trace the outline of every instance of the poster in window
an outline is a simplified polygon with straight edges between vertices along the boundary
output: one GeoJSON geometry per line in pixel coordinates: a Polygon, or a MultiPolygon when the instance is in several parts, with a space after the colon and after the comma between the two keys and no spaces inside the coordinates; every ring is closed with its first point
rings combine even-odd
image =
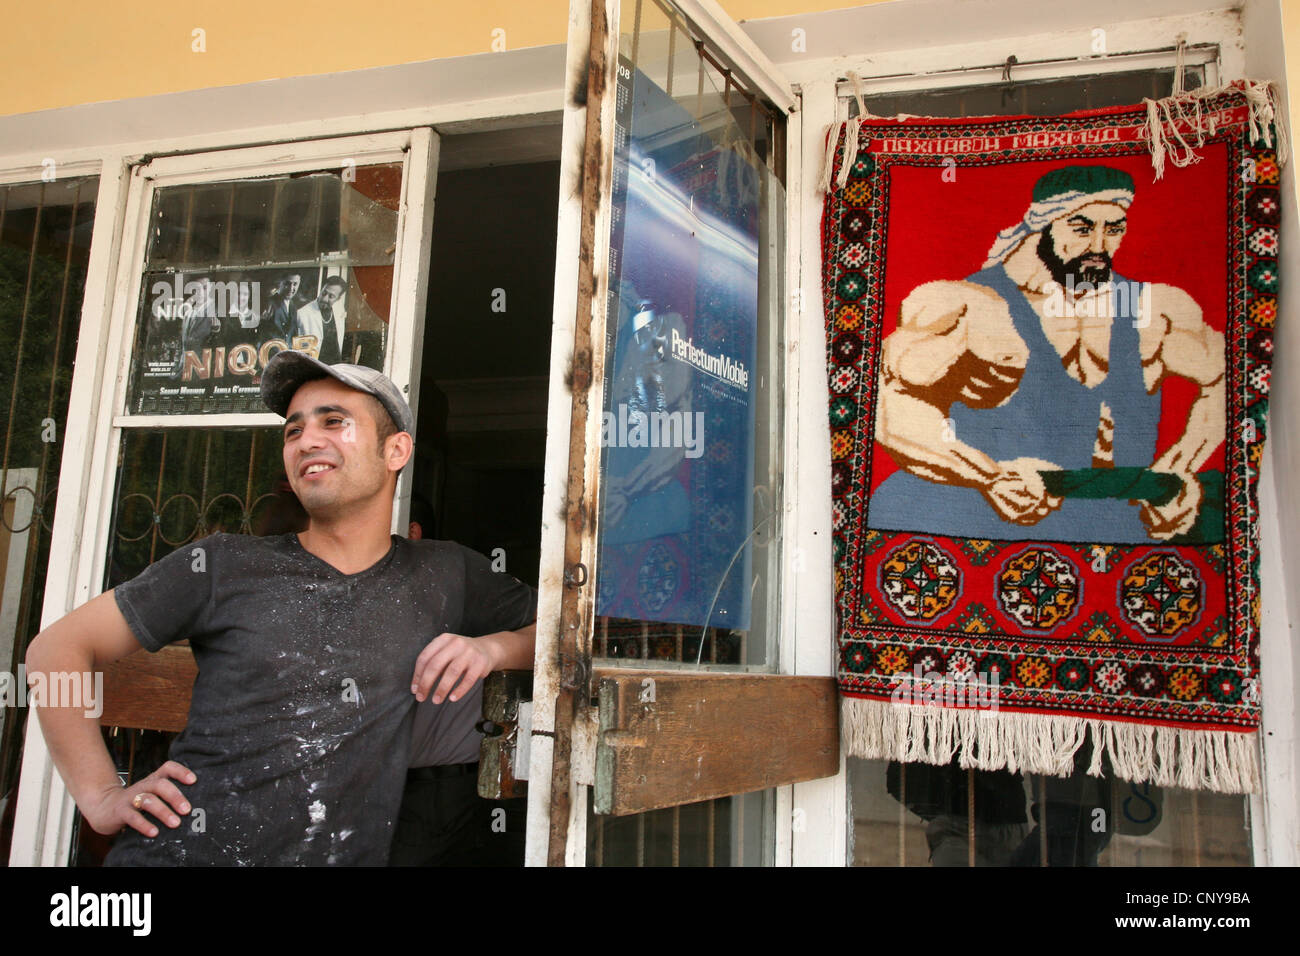
{"type": "Polygon", "coordinates": [[[330,363],[346,361],[378,367],[382,366],[382,337],[359,329],[353,303],[362,299],[346,265],[154,273],[146,275],[142,292],[141,334],[134,367],[131,412],[141,414],[265,413],[260,397],[261,374],[270,358],[283,349],[299,349],[330,363]]]}

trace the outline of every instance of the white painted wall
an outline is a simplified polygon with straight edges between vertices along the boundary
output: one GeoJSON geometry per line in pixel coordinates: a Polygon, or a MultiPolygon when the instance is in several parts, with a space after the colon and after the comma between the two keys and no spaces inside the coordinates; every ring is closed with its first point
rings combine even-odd
{"type": "MultiPolygon", "coordinates": [[[[1082,60],[1040,68],[1065,72],[1106,68],[1091,56],[1096,29],[1104,30],[1108,54],[1173,47],[1178,34],[1187,33],[1187,43],[1218,42],[1220,81],[1246,77],[1286,81],[1278,0],[1248,0],[1241,14],[1212,1],[1158,0],[1140,5],[1112,0],[1083,4],[1021,0],[901,0],[891,3],[748,23],[743,27],[802,91],[802,159],[805,169],[820,167],[827,127],[836,117],[836,82],[852,69],[868,81],[869,91],[927,88],[981,81],[966,70],[1002,64],[1013,53],[1019,62],[1082,60]],[[793,49],[798,38],[807,52],[793,49]]],[[[1288,212],[1282,231],[1284,281],[1274,365],[1271,423],[1261,491],[1265,794],[1253,800],[1256,863],[1295,866],[1300,832],[1296,772],[1300,765],[1295,688],[1300,685],[1300,655],[1293,652],[1292,634],[1300,585],[1300,496],[1295,492],[1300,456],[1300,330],[1288,327],[1287,314],[1296,312],[1285,276],[1300,275],[1300,247],[1293,161],[1282,184],[1288,212]]],[[[787,532],[804,552],[808,573],[786,599],[799,602],[799,626],[793,631],[796,673],[833,674],[834,624],[830,557],[829,438],[825,394],[816,394],[817,375],[825,382],[824,321],[820,290],[820,220],[823,198],[815,189],[815,175],[806,174],[791,202],[800,204],[801,224],[789,247],[798,258],[804,312],[790,317],[799,342],[800,398],[790,417],[799,427],[788,439],[799,444],[795,516],[787,532]]],[[[847,773],[794,787],[793,806],[806,808],[807,833],[793,835],[793,863],[839,865],[850,853],[847,773]]]]}
{"type": "MultiPolygon", "coordinates": [[[[1296,327],[1300,262],[1300,208],[1296,195],[1295,156],[1283,171],[1281,186],[1284,212],[1281,225],[1279,315],[1275,336],[1268,430],[1261,479],[1261,691],[1262,695],[1265,793],[1253,803],[1253,813],[1263,816],[1263,828],[1256,824],[1256,861],[1260,864],[1295,866],[1300,860],[1300,790],[1295,783],[1300,761],[1300,740],[1297,736],[1296,688],[1300,686],[1300,657],[1295,648],[1295,623],[1300,590],[1300,496],[1296,491],[1300,470],[1300,327],[1296,327]]],[[[1284,91],[1281,113],[1284,123],[1290,114],[1285,93],[1286,66],[1278,0],[1248,0],[1242,12],[1246,75],[1277,81],[1284,91]]]]}

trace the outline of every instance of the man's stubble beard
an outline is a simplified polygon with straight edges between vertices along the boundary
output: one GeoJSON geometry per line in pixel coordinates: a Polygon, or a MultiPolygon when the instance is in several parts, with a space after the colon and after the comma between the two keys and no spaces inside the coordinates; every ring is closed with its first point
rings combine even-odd
{"type": "Polygon", "coordinates": [[[1104,251],[1096,253],[1085,253],[1067,262],[1061,259],[1056,251],[1049,231],[1045,229],[1041,232],[1037,250],[1038,257],[1048,269],[1054,281],[1062,287],[1077,286],[1085,282],[1091,284],[1095,287],[1110,281],[1112,277],[1112,264],[1109,254],[1104,251]],[[1100,257],[1106,264],[1100,268],[1084,268],[1081,263],[1085,258],[1100,257]]]}
{"type": "MultiPolygon", "coordinates": [[[[384,474],[375,476],[373,485],[357,472],[352,472],[343,486],[332,493],[326,488],[315,488],[308,485],[293,489],[304,511],[314,520],[331,520],[363,507],[376,497],[384,495],[387,485],[385,469],[384,474]]],[[[341,471],[344,466],[340,464],[337,468],[341,471]]]]}

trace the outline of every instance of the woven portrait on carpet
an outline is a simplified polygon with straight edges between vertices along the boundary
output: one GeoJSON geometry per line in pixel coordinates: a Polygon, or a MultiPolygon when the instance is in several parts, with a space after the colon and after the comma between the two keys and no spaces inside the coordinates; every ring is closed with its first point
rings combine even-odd
{"type": "Polygon", "coordinates": [[[1258,788],[1258,554],[1256,485],[1263,442],[1278,275],[1279,170],[1268,88],[1247,84],[1181,100],[1047,118],[853,120],[833,131],[834,156],[823,221],[823,287],[827,332],[839,665],[846,746],[851,755],[1063,775],[1081,766],[1129,780],[1240,793],[1258,788]]]}

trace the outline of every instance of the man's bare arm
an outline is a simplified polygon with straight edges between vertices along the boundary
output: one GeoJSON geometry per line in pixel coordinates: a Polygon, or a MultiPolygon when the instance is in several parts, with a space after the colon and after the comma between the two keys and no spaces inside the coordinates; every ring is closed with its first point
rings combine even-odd
{"type": "Polygon", "coordinates": [[[417,659],[412,680],[412,693],[421,701],[425,700],[437,681],[432,697],[434,703],[441,703],[445,698],[455,702],[476,683],[495,670],[532,669],[536,634],[536,621],[517,631],[504,631],[473,638],[445,632],[425,647],[417,659]]]}
{"type": "Polygon", "coordinates": [[[899,382],[881,382],[876,438],[907,471],[938,483],[987,488],[1000,473],[999,464],[989,456],[958,439],[946,414],[947,410],[938,408],[921,398],[908,394],[899,382]]]}
{"type": "MultiPolygon", "coordinates": [[[[87,716],[83,706],[71,706],[41,706],[35,709],[51,756],[83,816],[96,832],[111,835],[127,824],[149,837],[157,835],[157,826],[140,811],[147,811],[169,826],[179,826],[178,813],[188,813],[189,805],[170,779],[193,783],[194,774],[171,760],[154,773],[124,790],[103,740],[97,718],[87,716]],[[139,808],[131,802],[140,799],[139,808]]],[[[50,625],[33,640],[26,657],[27,675],[41,674],[100,672],[112,662],[142,649],[121,612],[110,589],[50,625]]]]}
{"type": "Polygon", "coordinates": [[[996,461],[955,434],[948,416],[953,402],[960,401],[972,408],[997,406],[1016,390],[1028,351],[1016,333],[1005,303],[987,288],[966,282],[937,281],[918,286],[901,304],[899,326],[883,343],[876,438],[905,469],[929,480],[984,489],[989,487],[1002,470],[996,461]]]}

